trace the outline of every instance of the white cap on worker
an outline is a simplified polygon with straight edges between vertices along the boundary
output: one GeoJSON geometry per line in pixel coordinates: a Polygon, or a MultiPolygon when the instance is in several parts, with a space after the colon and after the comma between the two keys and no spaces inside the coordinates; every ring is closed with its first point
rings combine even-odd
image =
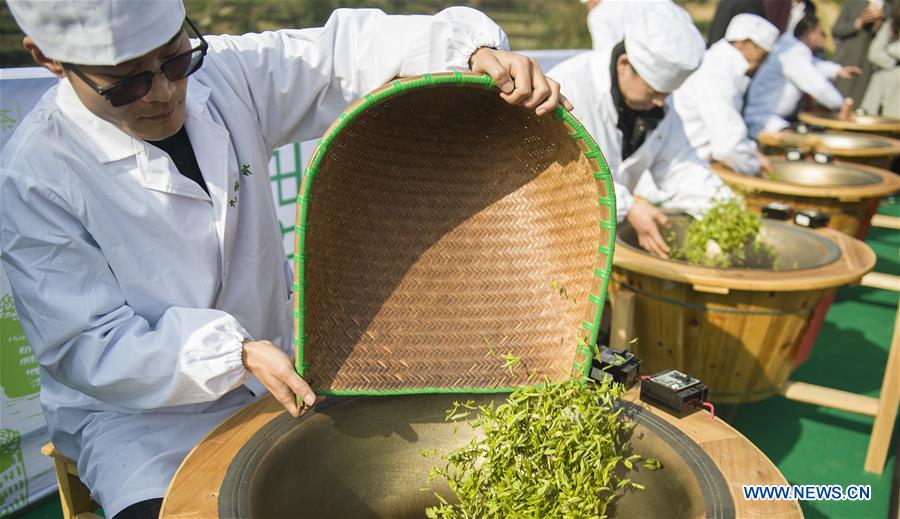
{"type": "Polygon", "coordinates": [[[705,50],[704,40],[686,11],[673,3],[660,3],[660,5],[648,10],[638,12],[625,26],[625,51],[630,62],[639,76],[658,92],[670,93],[679,87],[687,78],[701,64],[705,50]]]}
{"type": "Polygon", "coordinates": [[[764,18],[756,14],[737,14],[731,21],[728,26],[725,35],[725,39],[730,42],[750,40],[758,46],[768,52],[770,51],[779,35],[779,31],[774,25],[764,18]]]}
{"type": "Polygon", "coordinates": [[[7,0],[11,12],[23,32],[32,39],[46,57],[64,62],[85,65],[115,65],[143,55],[161,46],[171,39],[181,29],[185,16],[184,6],[181,0],[7,0]]]}

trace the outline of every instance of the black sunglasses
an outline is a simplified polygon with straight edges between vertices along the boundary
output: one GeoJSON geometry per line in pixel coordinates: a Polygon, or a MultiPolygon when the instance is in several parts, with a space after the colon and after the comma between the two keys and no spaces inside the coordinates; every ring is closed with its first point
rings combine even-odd
{"type": "MultiPolygon", "coordinates": [[[[63,64],[63,68],[69,69],[96,92],[107,99],[113,107],[120,107],[134,102],[144,97],[151,90],[155,72],[147,70],[121,80],[107,87],[100,87],[92,81],[82,72],[72,64],[63,64]]],[[[201,66],[208,49],[208,44],[190,20],[185,18],[186,23],[200,40],[200,45],[185,52],[172,57],[161,64],[159,72],[168,80],[173,82],[183,79],[197,71],[201,66]]]]}

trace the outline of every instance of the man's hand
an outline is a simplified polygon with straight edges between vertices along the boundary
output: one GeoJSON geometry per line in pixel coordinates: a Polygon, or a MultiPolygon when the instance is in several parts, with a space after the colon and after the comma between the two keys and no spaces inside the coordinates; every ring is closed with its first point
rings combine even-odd
{"type": "Polygon", "coordinates": [[[845,98],[840,109],[838,113],[838,119],[842,121],[849,121],[853,120],[853,110],[854,102],[852,98],[845,98]]]}
{"type": "Polygon", "coordinates": [[[298,376],[290,359],[282,350],[269,341],[256,341],[246,340],[243,345],[243,362],[245,367],[255,375],[292,416],[299,417],[307,408],[298,409],[296,396],[301,396],[306,406],[312,407],[317,401],[316,396],[310,387],[302,378],[298,376]]]}
{"type": "Polygon", "coordinates": [[[662,236],[657,225],[668,225],[668,220],[664,213],[655,207],[647,203],[636,200],[633,204],[626,217],[627,221],[634,227],[638,234],[639,244],[647,251],[656,256],[664,258],[668,257],[669,248],[662,236]]]}
{"type": "Polygon", "coordinates": [[[538,63],[526,56],[505,51],[482,47],[470,57],[470,67],[473,72],[488,73],[501,90],[501,98],[510,104],[535,109],[536,114],[540,116],[551,112],[560,104],[572,111],[573,106],[560,92],[560,85],[555,81],[545,76],[538,63]]]}
{"type": "Polygon", "coordinates": [[[760,176],[764,176],[773,172],[771,162],[767,156],[758,151],[756,153],[758,160],[760,164],[760,176]]]}
{"type": "Polygon", "coordinates": [[[856,75],[862,74],[862,68],[855,66],[844,66],[837,72],[837,76],[842,79],[849,79],[856,75]]]}
{"type": "Polygon", "coordinates": [[[854,21],[854,27],[858,30],[868,23],[876,23],[882,19],[884,15],[883,11],[880,9],[873,9],[871,6],[867,6],[860,16],[854,21]]]}

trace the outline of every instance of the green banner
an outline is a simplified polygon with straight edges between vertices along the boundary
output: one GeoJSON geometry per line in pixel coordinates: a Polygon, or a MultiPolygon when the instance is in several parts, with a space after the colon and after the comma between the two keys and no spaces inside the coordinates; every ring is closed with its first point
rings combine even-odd
{"type": "Polygon", "coordinates": [[[0,385],[6,397],[10,399],[18,398],[35,394],[40,390],[38,366],[15,312],[15,308],[11,294],[7,294],[0,297],[0,385]]]}
{"type": "Polygon", "coordinates": [[[28,485],[20,443],[20,436],[17,431],[9,429],[0,429],[0,517],[17,510],[28,503],[28,485]]]}

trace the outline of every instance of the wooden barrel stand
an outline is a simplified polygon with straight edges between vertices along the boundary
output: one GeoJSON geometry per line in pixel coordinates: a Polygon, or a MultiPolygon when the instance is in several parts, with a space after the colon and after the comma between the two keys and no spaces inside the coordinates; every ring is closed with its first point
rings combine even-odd
{"type": "Polygon", "coordinates": [[[892,117],[880,116],[854,116],[853,120],[849,121],[839,120],[836,113],[822,113],[802,112],[798,115],[800,121],[809,125],[835,131],[849,131],[895,138],[900,137],[900,119],[892,117]]]}
{"type": "Polygon", "coordinates": [[[821,152],[840,160],[889,170],[893,158],[900,154],[900,140],[888,137],[850,132],[828,132],[800,134],[793,131],[770,132],[762,131],[757,136],[757,141],[762,152],[768,155],[782,155],[787,148],[798,148],[809,153],[821,152]]]}
{"type": "MultiPolygon", "coordinates": [[[[733,428],[701,411],[680,419],[637,402],[638,392],[635,388],[625,397],[653,419],[676,431],[679,437],[695,446],[703,457],[708,457],[715,478],[721,478],[725,495],[708,497],[727,501],[730,505],[720,517],[747,517],[798,518],[802,515],[797,501],[762,501],[744,500],[742,492],[742,485],[783,485],[788,484],[773,463],[749,441],[733,428]]],[[[271,425],[286,419],[280,406],[270,395],[243,409],[216,428],[188,455],[175,475],[164,501],[161,514],[162,518],[206,518],[219,517],[223,500],[230,500],[235,496],[222,494],[227,473],[245,460],[240,454],[256,435],[274,430],[271,425]]],[[[335,417],[326,409],[316,418],[317,410],[299,420],[315,419],[324,424],[331,424],[354,437],[368,434],[366,441],[383,442],[386,437],[376,431],[349,431],[346,419],[335,417]]],[[[294,517],[319,517],[324,512],[311,507],[297,509],[294,517]]],[[[295,457],[296,463],[315,463],[315,453],[309,453],[309,460],[301,451],[295,457]]],[[[317,466],[316,470],[326,476],[335,474],[336,467],[317,466]]],[[[416,442],[416,437],[411,430],[404,433],[407,442],[416,442]]],[[[669,503],[672,512],[682,507],[681,503],[669,503]]],[[[375,474],[382,483],[390,474],[375,474]]],[[[269,443],[278,443],[279,438],[270,438],[269,443]]],[[[383,401],[385,397],[364,397],[383,401]]],[[[277,499],[276,495],[266,499],[277,499]]]]}
{"type": "Polygon", "coordinates": [[[763,176],[759,177],[740,174],[718,163],[712,165],[712,170],[734,191],[743,197],[748,207],[758,212],[769,203],[777,202],[786,204],[795,210],[817,210],[829,216],[829,227],[859,239],[864,239],[872,219],[882,198],[900,190],[900,177],[883,169],[852,163],[837,162],[827,165],[821,165],[809,162],[791,162],[772,157],[773,178],[763,176]],[[828,173],[836,171],[860,183],[842,185],[828,182],[827,177],[817,181],[814,175],[808,175],[802,183],[782,179],[779,175],[779,170],[799,167],[822,170],[822,177],[826,177],[828,173]]]}
{"type": "MultiPolygon", "coordinates": [[[[651,373],[672,369],[692,374],[710,388],[710,399],[716,402],[735,403],[759,400],[776,394],[787,380],[799,356],[809,354],[802,349],[807,328],[815,325],[814,312],[821,313],[818,303],[831,298],[838,287],[857,282],[874,267],[875,255],[865,243],[833,230],[823,229],[815,232],[769,221],[767,225],[795,235],[787,238],[788,243],[804,237],[805,233],[823,238],[838,248],[839,254],[835,260],[821,266],[782,270],[706,268],[652,256],[621,240],[628,232],[621,231],[614,260],[614,270],[609,289],[612,303],[614,345],[627,346],[633,336],[638,341],[629,348],[642,360],[642,372],[651,373]]],[[[811,255],[823,253],[810,249],[811,255]]]]}

